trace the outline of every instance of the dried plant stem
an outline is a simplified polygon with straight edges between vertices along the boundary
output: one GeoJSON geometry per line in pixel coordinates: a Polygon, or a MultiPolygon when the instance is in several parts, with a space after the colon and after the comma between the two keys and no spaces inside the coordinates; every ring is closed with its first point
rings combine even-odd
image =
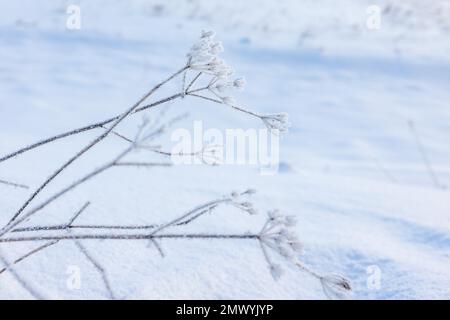
{"type": "MultiPolygon", "coordinates": [[[[84,211],[89,204],[89,202],[84,205],[67,224],[48,226],[36,226],[21,228],[17,228],[10,231],[13,232],[22,232],[45,231],[70,230],[71,229],[83,229],[126,230],[142,230],[159,228],[161,230],[169,226],[181,226],[190,223],[206,213],[208,213],[215,209],[219,204],[231,202],[232,198],[226,198],[222,199],[218,199],[196,207],[180,217],[166,224],[160,225],[155,224],[149,225],[136,225],[132,226],[120,225],[73,225],[74,220],[84,211]]],[[[55,197],[51,197],[47,202],[51,199],[55,197]]],[[[244,191],[241,195],[246,193],[244,191]]]]}
{"type": "Polygon", "coordinates": [[[300,261],[298,260],[294,262],[297,267],[303,271],[307,273],[320,280],[321,278],[322,280],[323,276],[319,274],[305,265],[300,261]]]}
{"type": "MultiPolygon", "coordinates": [[[[39,147],[59,140],[68,137],[89,131],[100,128],[107,129],[106,125],[107,125],[119,119],[120,115],[110,118],[82,127],[59,134],[37,142],[22,148],[4,156],[0,158],[0,163],[15,157],[21,154],[32,150],[39,147]]],[[[187,88],[185,92],[180,92],[159,100],[150,104],[139,107],[134,110],[131,114],[134,114],[142,112],[157,106],[183,97],[186,95],[190,95],[191,92],[194,92],[206,90],[206,88],[197,89],[192,91],[188,91],[199,77],[199,75],[193,79],[187,88]]],[[[114,131],[112,133],[122,138],[121,135],[114,131]]]]}
{"type": "Polygon", "coordinates": [[[30,217],[35,214],[60,197],[65,194],[69,191],[72,190],[78,186],[112,167],[131,151],[134,147],[133,144],[118,155],[115,159],[94,170],[80,179],[69,185],[47,199],[40,204],[29,211],[17,220],[11,222],[3,228],[0,232],[0,236],[2,236],[9,231],[30,217]]]}
{"type": "MultiPolygon", "coordinates": [[[[121,116],[116,116],[111,118],[85,126],[50,137],[27,146],[15,151],[0,158],[0,163],[15,157],[21,154],[32,150],[39,147],[59,140],[68,137],[89,131],[100,128],[107,129],[106,125],[118,120],[121,116]]],[[[191,82],[187,87],[185,92],[180,92],[147,105],[135,109],[131,114],[135,114],[174,100],[186,96],[190,96],[208,100],[220,104],[225,104],[220,100],[214,99],[197,94],[197,92],[208,90],[210,87],[204,87],[188,91],[198,79],[202,73],[199,73],[191,82]]],[[[255,113],[239,107],[231,106],[236,110],[261,118],[261,115],[255,113]]],[[[123,137],[115,131],[112,131],[113,134],[127,140],[127,138],[123,137]]]]}
{"type": "Polygon", "coordinates": [[[112,130],[116,127],[127,117],[134,111],[139,107],[139,105],[162,86],[168,82],[187,69],[189,67],[185,67],[180,70],[176,72],[166,79],[155,86],[150,90],[140,99],[131,107],[121,114],[118,119],[113,122],[109,129],[100,135],[90,143],[83,148],[59,168],[37,188],[35,192],[30,196],[9,221],[8,225],[12,223],[22,212],[41,191],[55,178],[75,161],[97,144],[107,137],[112,130]]]}
{"type": "Polygon", "coordinates": [[[71,229],[93,229],[116,230],[139,230],[154,229],[159,225],[73,225],[69,226],[65,225],[55,225],[51,226],[35,226],[31,227],[17,228],[10,231],[14,233],[23,232],[48,231],[53,231],[71,229]]]}
{"type": "Polygon", "coordinates": [[[91,255],[80,241],[76,240],[75,239],[75,244],[80,251],[86,258],[95,268],[99,273],[101,276],[104,283],[110,299],[116,299],[111,286],[107,275],[105,270],[97,260],[91,255]]]}
{"type": "Polygon", "coordinates": [[[25,189],[29,189],[29,187],[27,185],[16,183],[13,182],[0,179],[0,184],[8,185],[14,187],[25,189]]]}
{"type": "Polygon", "coordinates": [[[230,198],[226,198],[222,199],[213,201],[210,202],[197,207],[183,215],[169,222],[157,227],[150,235],[154,235],[159,232],[186,219],[191,217],[194,214],[200,212],[198,211],[205,212],[211,210],[221,203],[228,203],[232,201],[232,199],[230,198]]]}
{"type": "MultiPolygon", "coordinates": [[[[57,240],[53,240],[38,247],[28,252],[22,256],[15,260],[14,260],[12,264],[16,264],[27,258],[36,253],[44,249],[57,243],[58,242],[57,240]]],[[[7,270],[6,266],[5,268],[1,269],[0,270],[0,274],[7,270]]]]}
{"type": "MultiPolygon", "coordinates": [[[[206,89],[210,92],[214,94],[218,99],[215,99],[200,95],[196,94],[197,90],[193,90],[190,92],[186,94],[189,95],[204,99],[210,101],[220,104],[226,104],[222,101],[222,97],[221,97],[213,90],[208,86],[208,87],[201,89],[206,89]]],[[[262,119],[262,115],[261,115],[257,113],[234,105],[228,105],[232,108],[238,111],[242,112],[260,119],[262,119]]]]}
{"type": "Polygon", "coordinates": [[[172,166],[172,163],[154,162],[119,162],[115,164],[114,165],[114,166],[119,167],[153,167],[158,166],[165,167],[172,166]]]}
{"type": "MultiPolygon", "coordinates": [[[[145,225],[75,225],[71,224],[69,225],[63,224],[65,225],[41,226],[37,226],[21,228],[14,229],[10,232],[16,233],[21,232],[52,231],[71,229],[69,230],[77,229],[91,229],[114,230],[145,230],[154,229],[161,226],[157,224],[145,225]]],[[[191,216],[190,218],[180,222],[172,225],[174,226],[183,226],[188,224],[192,222],[201,216],[205,214],[210,212],[218,206],[218,204],[212,205],[201,211],[191,216]]]]}
{"type": "MultiPolygon", "coordinates": [[[[24,255],[20,257],[13,262],[13,264],[15,264],[23,260],[40,251],[58,243],[59,242],[58,240],[54,240],[49,242],[30,251],[24,255]]],[[[86,204],[81,207],[74,215],[69,221],[69,222],[61,226],[62,227],[58,230],[68,230],[71,228],[72,224],[79,216],[90,204],[90,202],[86,202],[86,204]]],[[[2,269],[4,270],[0,270],[0,274],[6,270],[7,269],[2,269]]],[[[52,230],[50,229],[45,229],[48,230],[52,230]]]]}
{"type": "MultiPolygon", "coordinates": [[[[117,116],[92,124],[82,127],[60,134],[54,136],[37,142],[4,156],[0,159],[0,163],[9,159],[36,148],[46,144],[51,143],[64,138],[75,135],[95,129],[102,128],[106,128],[106,125],[111,123],[119,118],[121,116],[117,116]]],[[[150,104],[138,108],[131,114],[135,114],[173,100],[181,97],[183,93],[178,93],[150,104]]]]}
{"type": "Polygon", "coordinates": [[[0,253],[0,261],[4,264],[5,268],[9,271],[19,284],[31,295],[36,299],[44,299],[44,296],[31,286],[20,276],[3,256],[1,252],[0,253]]]}
{"type": "MultiPolygon", "coordinates": [[[[95,268],[101,276],[104,283],[110,299],[115,299],[115,296],[113,292],[108,278],[105,270],[100,263],[95,260],[92,255],[90,255],[86,248],[78,240],[74,240],[75,244],[80,251],[85,257],[95,268]]],[[[54,240],[47,243],[32,250],[14,261],[13,264],[16,264],[24,260],[32,255],[53,245],[57,244],[61,240],[54,240]]],[[[88,202],[82,207],[77,211],[67,224],[65,224],[63,230],[69,230],[73,223],[85,210],[89,206],[90,202],[88,202]]],[[[0,274],[6,270],[5,268],[0,270],[0,274]]]]}
{"type": "Polygon", "coordinates": [[[190,89],[194,84],[200,77],[202,74],[202,72],[199,72],[191,81],[188,85],[185,90],[185,93],[189,92],[190,89]]]}
{"type": "Polygon", "coordinates": [[[4,238],[0,238],[0,243],[25,242],[47,241],[56,240],[60,241],[69,240],[149,240],[153,239],[157,240],[166,239],[250,239],[259,240],[260,236],[257,234],[215,234],[198,233],[194,234],[161,234],[157,235],[147,234],[75,234],[57,235],[20,237],[4,238]]]}

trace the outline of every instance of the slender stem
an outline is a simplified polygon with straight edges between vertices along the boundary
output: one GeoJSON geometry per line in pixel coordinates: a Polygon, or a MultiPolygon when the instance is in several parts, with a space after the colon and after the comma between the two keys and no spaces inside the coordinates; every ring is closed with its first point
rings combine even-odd
{"type": "Polygon", "coordinates": [[[94,229],[117,230],[139,230],[154,229],[159,225],[69,225],[71,226],[63,225],[54,225],[52,226],[37,226],[21,228],[17,228],[10,231],[14,233],[20,232],[24,232],[47,231],[53,231],[71,229],[94,229]]]}
{"type": "Polygon", "coordinates": [[[1,180],[0,178],[0,184],[3,184],[19,188],[28,189],[29,189],[29,187],[25,185],[12,182],[4,180],[1,180]]]}
{"type": "Polygon", "coordinates": [[[0,243],[23,242],[48,241],[53,240],[63,241],[66,240],[135,240],[168,239],[254,239],[259,240],[259,234],[207,234],[199,233],[197,234],[161,234],[157,235],[149,234],[73,234],[59,235],[37,236],[22,237],[0,238],[0,243]]]}
{"type": "MultiPolygon", "coordinates": [[[[11,232],[24,232],[47,231],[67,230],[76,229],[93,229],[116,230],[142,230],[153,229],[163,226],[155,224],[149,225],[116,225],[73,225],[74,220],[83,212],[90,203],[88,201],[74,216],[69,222],[68,224],[58,225],[40,226],[36,226],[21,228],[17,228],[12,230],[11,232]]],[[[188,224],[199,218],[201,216],[213,210],[220,204],[218,200],[207,203],[207,205],[200,206],[190,211],[191,215],[185,220],[182,219],[178,222],[173,224],[173,226],[183,226],[188,224]],[[210,204],[215,202],[215,204],[210,204]],[[205,208],[202,210],[200,209],[205,208]]]]}
{"type": "MultiPolygon", "coordinates": [[[[113,134],[118,137],[130,143],[132,143],[134,142],[130,139],[121,134],[116,131],[112,131],[113,134]]],[[[105,126],[102,126],[100,127],[106,130],[107,130],[109,129],[105,126]]]]}
{"type": "Polygon", "coordinates": [[[187,69],[189,67],[185,67],[180,70],[176,72],[165,80],[155,86],[150,90],[140,99],[131,107],[124,112],[118,119],[114,121],[108,130],[107,130],[82,149],[71,158],[59,168],[47,179],[36,190],[25,202],[13,216],[8,223],[8,225],[12,223],[22,212],[41,191],[55,178],[75,161],[97,144],[107,137],[112,130],[116,127],[127,117],[139,107],[139,105],[162,86],[187,69]]]}
{"type": "Polygon", "coordinates": [[[193,85],[199,78],[202,74],[202,72],[199,72],[188,85],[184,91],[184,92],[188,92],[193,85]]]}
{"type": "MultiPolygon", "coordinates": [[[[56,141],[67,137],[85,132],[95,129],[104,127],[106,125],[118,119],[121,116],[117,116],[92,124],[59,134],[54,136],[37,142],[15,151],[0,158],[0,163],[9,159],[36,148],[56,141]]],[[[138,108],[131,114],[135,114],[141,112],[159,105],[173,100],[181,97],[183,93],[178,93],[173,95],[150,104],[138,108]]]]}
{"type": "Polygon", "coordinates": [[[115,295],[114,294],[107,275],[105,270],[99,262],[89,253],[85,247],[80,241],[76,240],[75,244],[80,251],[85,257],[95,268],[99,273],[101,276],[104,283],[106,289],[107,289],[110,299],[115,299],[115,295]]]}
{"type": "Polygon", "coordinates": [[[3,256],[1,252],[0,253],[0,260],[5,266],[5,267],[12,275],[20,285],[36,299],[43,299],[44,297],[36,290],[27,283],[15,270],[3,256]]]}
{"type": "Polygon", "coordinates": [[[29,211],[20,218],[10,223],[3,228],[0,232],[0,237],[30,217],[35,214],[60,197],[69,191],[75,188],[81,184],[87,181],[101,173],[112,167],[133,149],[133,146],[130,146],[117,156],[116,158],[88,174],[56,193],[40,204],[29,211]]]}
{"type": "Polygon", "coordinates": [[[163,251],[161,246],[160,245],[155,239],[151,239],[150,242],[154,245],[161,256],[163,259],[165,256],[164,251],[163,251]]]}
{"type": "Polygon", "coordinates": [[[148,162],[119,162],[115,164],[114,165],[114,166],[131,167],[148,167],[163,166],[165,167],[172,166],[172,163],[166,163],[148,162]]]}
{"type": "Polygon", "coordinates": [[[68,227],[72,226],[73,222],[81,215],[90,204],[89,200],[88,202],[79,209],[69,221],[66,225],[66,227],[68,227]]]}
{"type": "MultiPolygon", "coordinates": [[[[12,264],[16,264],[24,260],[32,255],[58,243],[60,241],[58,240],[53,240],[30,251],[17,259],[12,264]]],[[[71,227],[72,224],[80,215],[90,204],[90,202],[87,202],[81,209],[77,211],[71,219],[70,219],[68,223],[62,226],[62,229],[67,230],[71,227]]],[[[4,272],[6,268],[0,270],[0,274],[4,272]]]]}
{"type": "MultiPolygon", "coordinates": [[[[203,90],[207,89],[219,99],[214,99],[207,97],[201,95],[195,94],[196,90],[193,90],[187,93],[188,95],[204,99],[220,104],[224,104],[222,100],[222,97],[220,96],[213,90],[209,87],[204,87],[206,88],[200,88],[203,90]]],[[[259,119],[261,119],[261,115],[249,110],[239,107],[232,105],[230,105],[230,107],[241,112],[248,114],[255,117],[259,119]]]]}
{"type": "Polygon", "coordinates": [[[200,95],[193,93],[189,93],[188,95],[196,97],[210,101],[221,104],[223,104],[223,102],[216,99],[211,98],[201,95],[200,95]]]}
{"type": "MultiPolygon", "coordinates": [[[[44,249],[57,243],[59,241],[57,240],[53,240],[38,247],[32,250],[15,260],[14,260],[12,264],[16,264],[27,258],[32,255],[44,249]]],[[[7,270],[6,266],[5,268],[1,269],[0,270],[0,274],[7,270]]]]}
{"type": "Polygon", "coordinates": [[[316,278],[320,280],[324,277],[323,276],[319,274],[305,265],[300,261],[298,260],[294,262],[295,265],[302,270],[308,273],[316,278]]]}
{"type": "Polygon", "coordinates": [[[154,236],[157,232],[161,231],[170,226],[180,222],[181,221],[187,218],[201,210],[208,208],[216,207],[218,204],[223,203],[231,202],[233,200],[229,198],[224,199],[212,201],[203,205],[202,205],[191,210],[185,214],[171,221],[160,226],[150,234],[154,236]]]}

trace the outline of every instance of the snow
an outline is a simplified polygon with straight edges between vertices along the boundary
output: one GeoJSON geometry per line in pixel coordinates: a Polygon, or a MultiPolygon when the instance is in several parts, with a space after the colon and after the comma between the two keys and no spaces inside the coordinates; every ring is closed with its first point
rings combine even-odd
{"type": "MultiPolygon", "coordinates": [[[[241,104],[260,113],[289,113],[292,126],[281,141],[281,165],[277,175],[261,175],[255,166],[228,166],[178,165],[171,168],[114,168],[70,193],[30,219],[25,225],[60,224],[66,222],[87,200],[92,203],[79,219],[79,224],[148,224],[165,222],[198,205],[247,188],[259,190],[253,199],[260,214],[251,216],[227,205],[183,228],[188,232],[242,233],[259,231],[266,219],[265,211],[279,208],[284,214],[297,216],[297,232],[304,245],[303,263],[322,274],[343,273],[352,281],[355,299],[433,299],[450,297],[450,190],[433,185],[407,122],[412,121],[441,185],[450,186],[450,109],[448,104],[450,97],[450,3],[446,1],[343,1],[338,7],[333,0],[283,1],[130,1],[19,1],[0,3],[0,155],[4,155],[37,140],[116,115],[135,103],[150,87],[184,66],[187,52],[203,30],[214,29],[225,48],[224,58],[247,82],[245,90],[234,95],[241,104]],[[380,30],[367,30],[365,23],[367,6],[378,3],[383,11],[380,30]],[[66,30],[67,4],[81,5],[81,30],[66,30]],[[380,269],[380,288],[369,287],[371,265],[380,269]]],[[[193,299],[325,299],[320,282],[274,255],[274,261],[284,269],[280,280],[274,282],[257,241],[217,240],[165,240],[160,243],[166,255],[163,259],[147,241],[84,241],[87,250],[104,266],[118,298],[193,299]]],[[[101,277],[71,241],[59,243],[17,264],[14,270],[48,298],[108,298],[101,277]],[[67,287],[70,265],[81,269],[81,288],[73,291],[67,287]]],[[[0,163],[0,178],[37,187],[60,165],[100,133],[95,131],[63,140],[0,163]]],[[[167,118],[188,111],[190,116],[175,126],[192,130],[194,120],[202,120],[207,128],[264,128],[262,121],[234,111],[229,107],[187,97],[170,104],[167,118]]],[[[83,157],[39,195],[34,205],[120,152],[127,144],[111,136],[83,157]]],[[[0,184],[0,226],[6,223],[32,191],[0,184]]],[[[31,298],[8,272],[0,274],[0,299],[31,298]]],[[[1,253],[11,261],[36,246],[30,243],[0,244],[1,253]]],[[[142,117],[136,115],[118,128],[132,137],[142,117]]],[[[142,152],[134,156],[139,160],[161,161],[166,159],[142,152]]],[[[167,96],[182,85],[177,81],[153,98],[167,96]]]]}

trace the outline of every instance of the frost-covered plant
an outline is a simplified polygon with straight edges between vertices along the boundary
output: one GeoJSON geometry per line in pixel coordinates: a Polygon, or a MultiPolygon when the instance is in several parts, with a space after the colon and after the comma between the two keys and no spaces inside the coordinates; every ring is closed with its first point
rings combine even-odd
{"type": "MultiPolygon", "coordinates": [[[[219,206],[228,205],[235,207],[244,212],[253,215],[257,213],[251,197],[256,191],[251,188],[243,192],[234,192],[221,198],[200,205],[168,222],[160,224],[138,225],[76,225],[75,221],[90,203],[85,204],[67,223],[60,225],[47,225],[12,229],[13,236],[6,238],[0,238],[0,243],[29,242],[44,242],[44,244],[20,257],[0,271],[0,274],[34,254],[39,252],[62,241],[75,241],[77,247],[101,275],[109,298],[116,298],[107,273],[107,269],[100,265],[94,257],[88,253],[81,241],[94,240],[143,240],[154,246],[162,257],[167,256],[161,246],[161,241],[193,239],[209,241],[213,240],[258,241],[272,277],[277,280],[283,276],[283,268],[281,264],[273,262],[267,250],[272,250],[297,266],[319,280],[326,296],[332,299],[347,299],[351,293],[351,287],[349,281],[342,276],[333,274],[323,276],[312,270],[300,262],[303,246],[297,237],[293,229],[296,224],[296,217],[283,215],[277,210],[268,211],[268,219],[259,233],[245,232],[232,234],[226,233],[187,233],[179,230],[185,226],[199,220],[202,216],[212,214],[219,206]],[[38,236],[28,235],[33,232],[39,232],[38,236]],[[73,231],[86,231],[90,231],[82,233],[73,231]],[[49,234],[42,234],[43,230],[49,234]],[[177,232],[172,232],[176,228],[177,232]]],[[[26,287],[31,287],[26,283],[26,287]]]]}
{"type": "Polygon", "coordinates": [[[156,85],[131,107],[121,114],[93,123],[41,140],[0,157],[0,163],[32,150],[65,138],[94,130],[102,130],[103,134],[97,140],[94,145],[111,133],[120,138],[115,129],[120,122],[132,115],[139,113],[148,111],[156,107],[187,96],[204,99],[218,103],[228,105],[239,111],[258,118],[262,120],[269,130],[285,132],[289,126],[288,115],[284,113],[276,114],[260,114],[249,110],[244,107],[237,105],[234,98],[229,95],[223,95],[233,89],[242,90],[246,84],[245,78],[239,77],[233,78],[234,70],[226,64],[224,60],[219,57],[219,53],[223,52],[223,47],[220,42],[215,40],[215,33],[211,31],[204,31],[197,43],[193,45],[187,56],[187,64],[163,81],[156,85]],[[183,84],[182,88],[179,92],[148,104],[142,105],[145,101],[164,85],[181,75],[183,76],[183,84]],[[194,88],[200,78],[205,75],[211,77],[208,86],[194,88]],[[197,73],[186,86],[187,72],[197,72],[197,73]],[[211,93],[214,97],[202,96],[203,93],[211,93]],[[270,119],[275,117],[274,122],[270,119]]]}
{"type": "MultiPolygon", "coordinates": [[[[182,227],[213,211],[220,205],[229,205],[254,216],[257,212],[255,205],[248,199],[255,191],[251,189],[241,192],[234,192],[230,195],[199,206],[166,223],[145,225],[78,225],[74,222],[90,203],[85,204],[68,222],[60,225],[47,225],[23,227],[23,223],[55,201],[84,183],[113,168],[122,166],[141,167],[170,166],[171,162],[144,162],[126,161],[127,156],[134,150],[145,150],[168,156],[173,154],[153,145],[153,140],[166,132],[167,128],[183,117],[178,117],[166,123],[154,125],[145,120],[133,139],[117,131],[120,124],[136,113],[143,112],[173,100],[189,96],[230,106],[234,110],[253,116],[261,120],[268,129],[275,133],[287,131],[289,124],[287,114],[259,114],[238,105],[231,94],[232,90],[242,90],[246,83],[243,77],[233,77],[234,71],[218,56],[223,50],[222,44],[215,40],[215,34],[210,31],[204,32],[188,53],[186,65],[152,88],[134,104],[116,116],[45,139],[0,158],[0,163],[37,147],[74,135],[96,129],[101,130],[98,136],[54,171],[26,200],[5,226],[0,229],[0,243],[10,244],[16,242],[46,242],[10,263],[0,255],[0,259],[5,266],[0,273],[9,270],[23,287],[37,298],[43,297],[27,284],[14,269],[14,265],[39,252],[62,241],[71,240],[102,277],[109,298],[115,298],[106,270],[88,251],[81,242],[85,240],[114,240],[118,239],[131,240],[147,240],[158,249],[159,254],[165,255],[159,244],[161,240],[176,239],[183,240],[193,238],[206,240],[221,239],[258,240],[269,266],[270,271],[274,278],[280,278],[282,271],[281,265],[273,263],[267,251],[272,250],[300,267],[320,280],[327,295],[335,292],[337,297],[344,291],[351,291],[348,282],[333,276],[322,277],[301,264],[297,259],[303,247],[293,231],[296,222],[294,217],[281,215],[278,211],[270,211],[268,219],[261,232],[255,234],[247,232],[238,234],[206,234],[168,233],[173,228],[182,227]],[[109,161],[68,185],[33,207],[28,208],[38,195],[60,174],[109,135],[116,136],[129,144],[109,161]],[[182,88],[180,92],[145,105],[144,102],[163,86],[178,77],[182,75],[182,88]],[[197,83],[201,77],[206,78],[208,85],[201,86],[197,83]],[[40,232],[38,236],[28,236],[29,232],[40,232]],[[187,81],[191,72],[197,73],[187,81]],[[89,231],[81,234],[80,230],[89,231]],[[104,233],[108,230],[113,233],[104,233]]],[[[187,155],[200,157],[204,160],[210,158],[214,158],[213,148],[207,147],[187,155]]],[[[0,180],[0,183],[12,185],[12,183],[0,180]]]]}
{"type": "Polygon", "coordinates": [[[319,280],[326,296],[331,299],[347,299],[351,297],[352,291],[350,282],[343,276],[335,274],[327,275],[322,275],[309,268],[302,263],[299,258],[303,252],[303,246],[293,229],[296,225],[297,221],[295,216],[290,216],[282,215],[279,210],[268,211],[268,218],[259,234],[260,244],[261,248],[271,274],[276,281],[283,275],[283,269],[281,265],[273,262],[269,254],[269,250],[273,251],[294,264],[299,268],[319,280]]]}
{"type": "Polygon", "coordinates": [[[266,127],[273,133],[283,133],[287,132],[290,125],[287,113],[271,114],[259,114],[237,104],[236,100],[233,96],[227,95],[234,89],[243,90],[246,84],[246,80],[242,77],[233,78],[234,72],[233,68],[229,67],[224,60],[219,57],[219,54],[223,52],[223,47],[221,43],[215,40],[215,33],[210,31],[208,32],[203,32],[198,42],[193,45],[188,55],[188,60],[187,64],[190,69],[199,71],[213,77],[206,88],[215,98],[200,95],[195,91],[186,94],[194,96],[230,106],[235,109],[261,119],[266,127]]]}

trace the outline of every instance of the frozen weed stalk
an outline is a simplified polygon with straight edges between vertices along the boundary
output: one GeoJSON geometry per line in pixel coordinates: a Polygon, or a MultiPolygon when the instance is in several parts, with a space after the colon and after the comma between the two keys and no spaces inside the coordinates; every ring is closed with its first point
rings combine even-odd
{"type": "MultiPolygon", "coordinates": [[[[255,241],[261,248],[272,275],[275,279],[281,278],[283,266],[274,262],[269,252],[275,252],[319,280],[323,287],[325,294],[331,298],[343,296],[351,291],[349,283],[345,278],[334,276],[322,276],[303,265],[298,258],[301,254],[302,245],[293,231],[296,221],[293,216],[284,216],[277,210],[269,211],[267,220],[259,233],[244,231],[232,234],[226,233],[194,233],[182,231],[185,226],[200,221],[203,216],[212,214],[220,207],[227,206],[227,211],[237,211],[253,216],[258,213],[257,206],[250,198],[256,191],[252,189],[241,192],[235,192],[200,205],[179,215],[175,218],[163,223],[134,224],[128,225],[112,225],[107,223],[93,224],[77,224],[79,216],[88,212],[89,201],[85,204],[64,223],[53,225],[42,224],[31,226],[23,226],[29,219],[44,211],[48,205],[57,201],[86,182],[94,179],[110,170],[129,168],[144,168],[170,167],[172,162],[133,161],[127,158],[133,151],[140,150],[168,157],[172,154],[155,145],[154,141],[165,133],[169,127],[184,117],[180,116],[163,123],[144,121],[133,139],[118,130],[120,125],[137,113],[149,111],[157,106],[182,98],[188,97],[205,100],[230,107],[231,109],[257,118],[274,134],[286,132],[289,126],[288,116],[284,113],[272,114],[260,114],[238,105],[232,95],[232,90],[241,90],[247,85],[243,77],[233,77],[234,71],[218,56],[223,50],[222,44],[215,40],[215,34],[210,31],[204,32],[188,53],[186,65],[153,87],[135,103],[116,116],[39,141],[0,158],[0,163],[36,148],[70,136],[93,130],[99,130],[98,136],[77,152],[61,166],[56,169],[24,202],[0,231],[0,244],[14,251],[13,243],[22,242],[37,243],[35,248],[9,262],[0,255],[0,260],[3,264],[0,274],[10,272],[19,284],[35,298],[43,298],[47,296],[39,292],[15,270],[28,258],[64,241],[72,241],[83,256],[101,277],[107,298],[115,299],[114,280],[108,273],[107,266],[103,266],[86,245],[88,241],[94,244],[99,240],[148,241],[151,248],[155,248],[162,257],[167,256],[160,242],[172,240],[185,241],[193,239],[200,241],[226,240],[243,241],[255,241]],[[38,203],[34,204],[37,196],[57,177],[86,153],[94,148],[110,135],[126,142],[126,147],[118,151],[114,157],[99,167],[80,177],[38,203]],[[158,89],[180,76],[182,77],[182,87],[179,92],[152,102],[144,104],[158,89]],[[205,80],[206,85],[199,85],[199,79],[205,80]]],[[[193,157],[200,156],[204,158],[208,152],[208,148],[187,154],[193,157]]],[[[1,180],[2,185],[19,187],[20,185],[1,180]]]]}

